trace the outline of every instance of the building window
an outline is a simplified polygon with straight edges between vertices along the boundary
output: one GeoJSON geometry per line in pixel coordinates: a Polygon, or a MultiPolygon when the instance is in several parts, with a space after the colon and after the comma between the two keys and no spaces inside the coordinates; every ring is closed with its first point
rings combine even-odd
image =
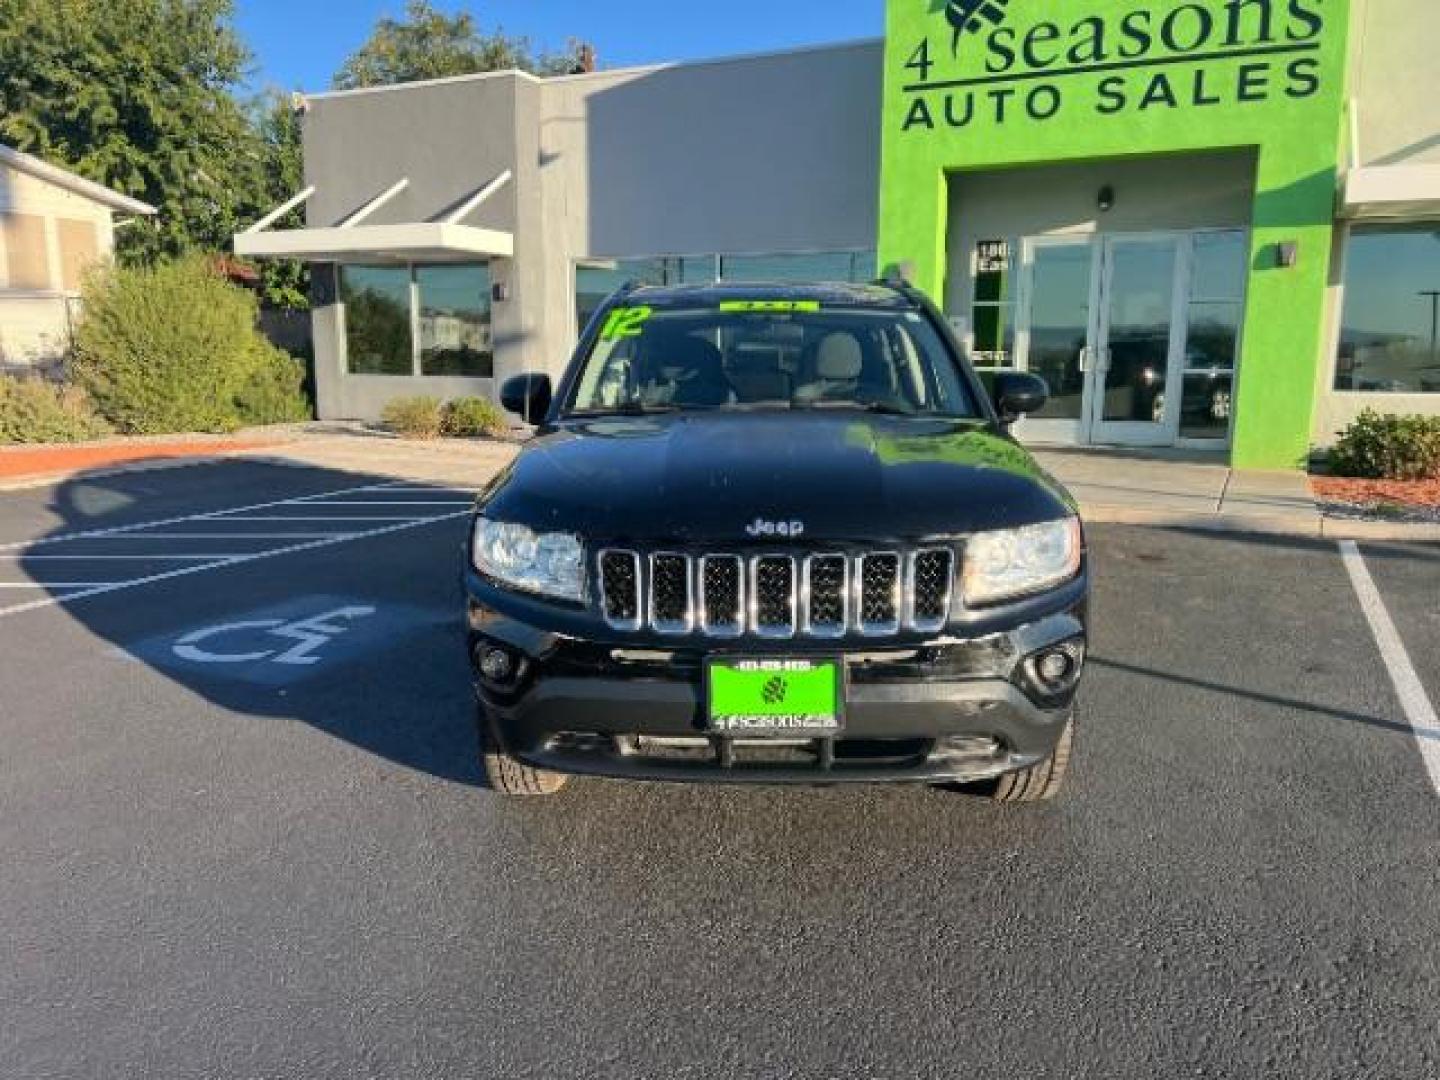
{"type": "Polygon", "coordinates": [[[95,223],[91,221],[68,219],[56,219],[56,226],[60,256],[63,289],[68,292],[78,292],[82,286],[84,274],[97,260],[99,255],[95,223]]]}
{"type": "Polygon", "coordinates": [[[345,310],[348,369],[351,374],[408,376],[414,374],[413,343],[411,329],[411,271],[406,267],[341,266],[340,271],[340,291],[345,310]]]}
{"type": "Polygon", "coordinates": [[[488,265],[464,265],[460,266],[422,266],[415,269],[419,311],[420,364],[422,375],[493,378],[493,351],[491,325],[491,277],[488,265]]]}
{"type": "Polygon", "coordinates": [[[404,266],[340,266],[340,295],[344,308],[349,373],[360,375],[493,377],[493,345],[491,327],[491,275],[487,264],[404,266]]]}
{"type": "Polygon", "coordinates": [[[844,251],[815,253],[725,256],[720,259],[720,276],[721,280],[765,282],[863,282],[875,279],[876,256],[873,251],[844,251]]]}
{"type": "Polygon", "coordinates": [[[1016,311],[1014,254],[1018,246],[1010,239],[989,239],[977,242],[972,258],[973,297],[971,323],[973,339],[971,358],[973,365],[981,371],[1014,367],[1015,361],[1015,317],[1016,311]]]}
{"type": "Polygon", "coordinates": [[[810,253],[783,253],[748,255],[724,255],[712,254],[605,260],[585,260],[576,266],[576,304],[577,330],[582,332],[604,300],[624,284],[632,281],[649,285],[703,284],[719,280],[797,282],[866,282],[876,278],[876,252],[869,250],[810,253]]]}
{"type": "Polygon", "coordinates": [[[1345,257],[1343,314],[1336,369],[1335,390],[1387,393],[1440,393],[1440,224],[1394,228],[1356,228],[1351,232],[1345,257]]]}
{"type": "Polygon", "coordinates": [[[47,290],[51,288],[44,217],[38,215],[14,213],[0,213],[0,240],[2,240],[8,266],[8,287],[17,290],[47,290]]]}
{"type": "Polygon", "coordinates": [[[1233,399],[1248,258],[1248,237],[1243,231],[1201,232],[1194,235],[1180,434],[1182,438],[1221,439],[1228,437],[1233,409],[1233,399]]]}

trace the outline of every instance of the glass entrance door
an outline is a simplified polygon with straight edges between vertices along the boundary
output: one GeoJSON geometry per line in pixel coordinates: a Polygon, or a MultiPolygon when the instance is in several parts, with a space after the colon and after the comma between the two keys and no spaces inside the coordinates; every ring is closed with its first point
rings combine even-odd
{"type": "Polygon", "coordinates": [[[1248,240],[1241,230],[1083,237],[1033,237],[1023,241],[1015,349],[1018,367],[1044,377],[1052,393],[1046,408],[1024,420],[1016,430],[1022,439],[1039,442],[1148,446],[1217,444],[1228,437],[1243,307],[1243,291],[1248,240]]]}
{"type": "Polygon", "coordinates": [[[1090,436],[1092,442],[1144,446],[1169,445],[1177,441],[1173,411],[1166,406],[1170,384],[1183,378],[1181,322],[1177,305],[1181,291],[1180,237],[1168,235],[1108,238],[1103,245],[1103,285],[1093,373],[1090,436]]]}
{"type": "Polygon", "coordinates": [[[1031,238],[1022,245],[1023,277],[1021,318],[1017,336],[1017,347],[1023,368],[1044,378],[1052,396],[1044,409],[1026,418],[1018,432],[1022,438],[1045,442],[1080,443],[1088,440],[1087,386],[1095,333],[1092,320],[1096,307],[1096,289],[1099,246],[1088,238],[1031,238]]]}

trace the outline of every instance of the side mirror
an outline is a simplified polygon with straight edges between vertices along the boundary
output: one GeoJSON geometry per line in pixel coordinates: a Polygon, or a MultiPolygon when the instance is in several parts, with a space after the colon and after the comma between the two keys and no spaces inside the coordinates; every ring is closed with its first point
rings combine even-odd
{"type": "Polygon", "coordinates": [[[1050,398],[1049,387],[1043,378],[1029,373],[1019,372],[1002,372],[996,376],[993,395],[996,408],[1003,423],[1010,424],[1029,414],[1040,411],[1050,398]]]}
{"type": "Polygon", "coordinates": [[[501,386],[500,401],[505,410],[517,415],[528,423],[538,423],[549,413],[553,392],[550,377],[544,374],[523,374],[509,379],[501,386]]]}

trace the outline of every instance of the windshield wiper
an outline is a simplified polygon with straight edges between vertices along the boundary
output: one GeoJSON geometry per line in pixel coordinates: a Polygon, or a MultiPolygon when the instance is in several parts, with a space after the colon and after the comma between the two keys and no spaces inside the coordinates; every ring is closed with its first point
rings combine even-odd
{"type": "Polygon", "coordinates": [[[913,417],[921,415],[917,410],[882,402],[867,402],[848,400],[834,400],[803,403],[797,402],[791,403],[794,409],[839,410],[853,410],[882,415],[913,417]]]}
{"type": "Polygon", "coordinates": [[[593,409],[574,410],[566,414],[567,418],[596,418],[612,416],[641,416],[672,413],[683,411],[680,406],[671,404],[648,404],[632,401],[617,406],[593,409]]]}

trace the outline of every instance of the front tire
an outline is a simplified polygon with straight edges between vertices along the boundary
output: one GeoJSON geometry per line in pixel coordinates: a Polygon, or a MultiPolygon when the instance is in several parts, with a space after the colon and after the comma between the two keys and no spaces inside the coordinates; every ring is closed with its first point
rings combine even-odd
{"type": "Polygon", "coordinates": [[[1028,768],[1004,774],[992,780],[948,786],[950,790],[986,798],[999,803],[1025,803],[1047,801],[1056,797],[1062,789],[1072,758],[1076,718],[1072,715],[1066,722],[1052,755],[1028,768]]]}
{"type": "Polygon", "coordinates": [[[480,752],[487,785],[490,790],[502,795],[521,798],[548,796],[559,793],[569,782],[570,776],[536,768],[526,764],[508,753],[500,740],[497,729],[482,707],[477,705],[476,720],[480,752]]]}
{"type": "Polygon", "coordinates": [[[1003,803],[1017,803],[1047,801],[1056,797],[1061,790],[1068,771],[1073,751],[1075,720],[1073,715],[1066,723],[1056,747],[1051,756],[1029,768],[1005,774],[997,779],[988,794],[993,801],[1003,803]]]}

